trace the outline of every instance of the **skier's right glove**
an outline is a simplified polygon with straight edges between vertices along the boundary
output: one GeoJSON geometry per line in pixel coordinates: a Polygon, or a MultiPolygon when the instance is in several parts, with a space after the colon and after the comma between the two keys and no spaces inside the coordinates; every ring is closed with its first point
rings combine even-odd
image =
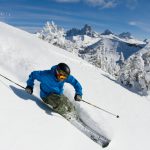
{"type": "Polygon", "coordinates": [[[28,94],[32,94],[33,92],[33,88],[29,86],[28,85],[25,89],[25,90],[28,94]]]}
{"type": "Polygon", "coordinates": [[[75,98],[74,96],[75,101],[82,101],[82,96],[78,95],[79,94],[75,94],[75,98]]]}

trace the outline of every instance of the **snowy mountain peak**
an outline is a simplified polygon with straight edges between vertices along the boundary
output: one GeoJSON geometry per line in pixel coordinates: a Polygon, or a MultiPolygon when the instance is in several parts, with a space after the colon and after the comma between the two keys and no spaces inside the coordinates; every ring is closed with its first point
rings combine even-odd
{"type": "Polygon", "coordinates": [[[109,35],[114,33],[108,29],[107,29],[102,33],[100,34],[103,35],[109,35]]]}
{"type": "Polygon", "coordinates": [[[146,44],[150,43],[150,39],[146,39],[142,41],[146,43],[148,43],[146,44]]]}
{"type": "Polygon", "coordinates": [[[81,34],[85,35],[83,34],[87,35],[92,36],[92,31],[93,33],[92,28],[92,27],[87,24],[85,24],[85,25],[81,30],[81,34]]]}
{"type": "Polygon", "coordinates": [[[75,36],[79,34],[80,30],[75,28],[73,28],[71,29],[66,32],[66,36],[68,37],[73,36],[75,36]]]}
{"type": "Polygon", "coordinates": [[[132,39],[133,37],[130,32],[124,32],[120,34],[119,33],[119,37],[125,39],[132,39]]]}
{"type": "Polygon", "coordinates": [[[86,35],[92,37],[97,37],[98,35],[98,33],[94,32],[96,31],[93,31],[92,27],[87,24],[85,24],[83,28],[79,29],[75,28],[73,28],[67,31],[66,34],[67,37],[81,35],[86,35]]]}

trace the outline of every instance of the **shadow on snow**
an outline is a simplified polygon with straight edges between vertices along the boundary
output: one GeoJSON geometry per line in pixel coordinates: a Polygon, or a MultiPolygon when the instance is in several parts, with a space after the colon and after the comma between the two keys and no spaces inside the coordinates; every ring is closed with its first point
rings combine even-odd
{"type": "Polygon", "coordinates": [[[49,115],[52,115],[53,110],[45,104],[42,102],[42,100],[37,97],[33,95],[31,95],[27,93],[26,93],[24,89],[20,89],[15,87],[11,85],[10,86],[10,87],[15,94],[16,95],[22,99],[23,100],[30,100],[34,101],[37,105],[49,115]]]}

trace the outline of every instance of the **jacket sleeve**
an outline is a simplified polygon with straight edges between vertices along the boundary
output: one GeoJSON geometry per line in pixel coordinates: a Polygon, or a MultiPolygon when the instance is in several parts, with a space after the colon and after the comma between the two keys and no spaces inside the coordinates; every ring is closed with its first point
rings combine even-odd
{"type": "Polygon", "coordinates": [[[41,81],[42,77],[42,75],[50,71],[51,70],[46,70],[42,71],[34,71],[30,73],[32,74],[30,74],[28,79],[27,82],[27,86],[29,86],[33,88],[34,84],[35,79],[36,80],[41,81]]]}
{"type": "Polygon", "coordinates": [[[66,82],[71,84],[74,88],[76,93],[77,94],[81,96],[82,96],[82,87],[80,83],[79,83],[77,79],[76,79],[71,75],[69,75],[68,80],[67,78],[66,82]]]}

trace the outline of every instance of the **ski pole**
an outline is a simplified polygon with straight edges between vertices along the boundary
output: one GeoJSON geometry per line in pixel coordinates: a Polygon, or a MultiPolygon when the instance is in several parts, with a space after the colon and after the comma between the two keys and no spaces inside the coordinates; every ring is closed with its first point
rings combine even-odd
{"type": "Polygon", "coordinates": [[[116,115],[106,110],[99,107],[88,102],[84,100],[80,100],[90,105],[99,109],[103,111],[116,117],[117,118],[119,118],[119,115],[116,115]]]}
{"type": "Polygon", "coordinates": [[[22,86],[17,83],[6,77],[1,74],[0,75],[1,76],[11,82],[15,84],[24,89],[26,88],[22,86]]]}
{"type": "MultiPolygon", "coordinates": [[[[88,102],[84,100],[80,100],[90,105],[99,109],[103,111],[116,117],[117,118],[119,118],[119,115],[116,115],[106,110],[99,107],[88,102]]],[[[15,84],[24,89],[26,88],[17,83],[6,77],[1,74],[0,75],[0,76],[15,84]]]]}

